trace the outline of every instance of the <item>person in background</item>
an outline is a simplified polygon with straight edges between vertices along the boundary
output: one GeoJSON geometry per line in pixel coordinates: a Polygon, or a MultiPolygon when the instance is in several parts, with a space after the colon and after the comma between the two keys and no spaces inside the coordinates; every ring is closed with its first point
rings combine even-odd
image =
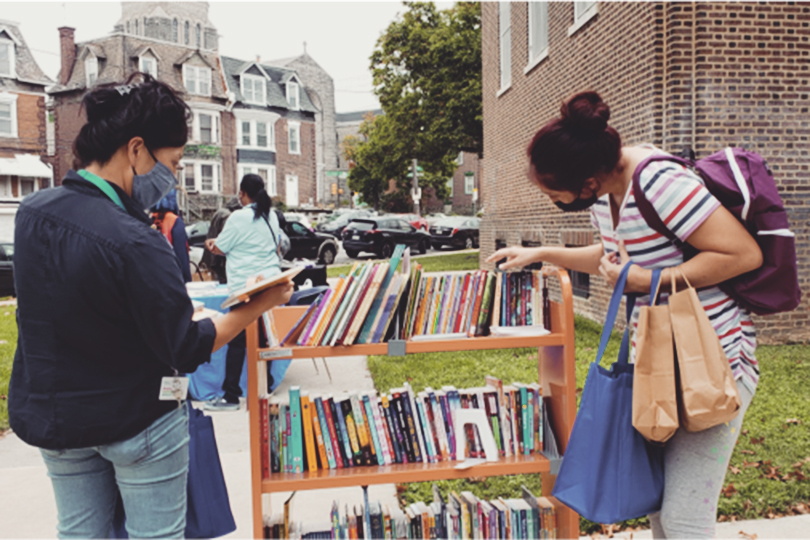
{"type": "Polygon", "coordinates": [[[180,213],[176,196],[176,189],[172,189],[170,193],[163,197],[153,209],[152,220],[153,227],[165,237],[173,248],[183,276],[185,283],[192,281],[190,267],[188,238],[185,229],[185,225],[180,213]]]}
{"type": "MultiPolygon", "coordinates": [[[[231,213],[242,208],[239,197],[234,196],[222,207],[217,210],[212,217],[207,235],[205,240],[216,238],[223,229],[225,224],[231,213]]],[[[227,283],[226,264],[225,257],[214,253],[206,249],[203,254],[201,262],[206,268],[212,272],[219,282],[223,284],[227,283]]]]}
{"type": "MultiPolygon", "coordinates": [[[[255,174],[246,174],[240,184],[239,199],[243,207],[230,215],[221,233],[216,238],[206,239],[206,248],[214,254],[225,256],[229,292],[232,293],[246,286],[248,279],[260,275],[266,279],[281,272],[280,266],[281,260],[278,251],[279,225],[276,213],[271,211],[271,199],[266,191],[263,179],[255,174]]],[[[246,332],[241,332],[228,346],[225,375],[222,388],[224,395],[209,401],[203,406],[208,410],[238,410],[242,392],[239,384],[245,359],[246,347],[246,332]]]]}
{"type": "Polygon", "coordinates": [[[153,229],[147,212],[176,185],[176,175],[187,140],[190,109],[171,87],[137,72],[124,84],[98,84],[81,100],[87,119],[73,145],[78,169],[68,171],[60,186],[28,195],[16,213],[15,241],[18,341],[9,383],[8,404],[10,426],[22,441],[39,448],[53,486],[58,514],[57,536],[64,538],[109,538],[118,491],[122,496],[129,538],[182,538],[185,529],[189,439],[188,409],[182,395],[160,397],[163,386],[177,387],[179,373],[190,373],[271,307],[288,302],[294,286],[289,282],[252,297],[251,301],[216,318],[192,321],[193,309],[174,253],[162,235],[153,229]]]}
{"type": "Polygon", "coordinates": [[[695,433],[681,429],[665,444],[665,487],[661,511],[649,516],[654,538],[713,538],[715,530],[717,507],[727,468],[744,416],[756,390],[760,371],[755,357],[756,339],[750,313],[720,289],[718,284],[759,267],[763,259],[759,245],[738,220],[712,196],[694,172],[672,161],[654,161],[641,169],[637,168],[647,157],[662,151],[650,145],[623,146],[618,132],[608,124],[610,108],[595,91],[579,93],[562,105],[560,117],[553,119],[537,132],[528,148],[529,180],[564,212],[591,209],[591,223],[600,233],[602,242],[584,247],[508,247],[497,251],[486,260],[490,263],[506,258],[500,269],[523,267],[535,262],[547,262],[561,267],[604,277],[613,286],[625,264],[632,260],[624,293],[640,293],[631,321],[633,330],[637,328],[640,306],[650,305],[649,292],[653,269],[662,269],[661,282],[667,285],[673,272],[679,287],[686,286],[683,275],[697,288],[697,295],[717,333],[736,380],[743,406],[734,421],[695,433]],[[637,208],[632,188],[634,173],[639,175],[641,187],[657,213],[679,239],[695,248],[699,253],[686,261],[683,251],[648,225],[637,208]]]}

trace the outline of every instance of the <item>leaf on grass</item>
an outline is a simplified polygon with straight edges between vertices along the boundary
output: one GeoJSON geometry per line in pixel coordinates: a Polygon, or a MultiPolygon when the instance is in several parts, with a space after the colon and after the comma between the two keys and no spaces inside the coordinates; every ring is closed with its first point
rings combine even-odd
{"type": "Polygon", "coordinates": [[[762,444],[762,443],[764,440],[764,436],[758,437],[760,438],[752,437],[750,440],[751,444],[762,444]]]}
{"type": "Polygon", "coordinates": [[[782,480],[781,476],[781,472],[779,471],[779,467],[768,466],[765,472],[763,473],[765,478],[775,480],[782,480]]]}
{"type": "Polygon", "coordinates": [[[743,462],[743,468],[756,468],[760,467],[761,463],[760,461],[752,462],[748,462],[748,461],[744,459],[743,462]]]}
{"type": "Polygon", "coordinates": [[[749,432],[748,428],[741,431],[742,435],[747,435],[749,432]]]}
{"type": "Polygon", "coordinates": [[[731,473],[735,474],[735,475],[740,473],[741,471],[741,469],[740,469],[735,466],[731,466],[729,469],[731,473]]]}
{"type": "Polygon", "coordinates": [[[741,453],[745,455],[755,455],[755,452],[756,451],[743,449],[742,451],[741,449],[741,453]]]}
{"type": "Polygon", "coordinates": [[[755,532],[750,534],[740,530],[738,534],[742,536],[744,538],[748,540],[755,540],[759,537],[758,536],[755,532]]]}
{"type": "Polygon", "coordinates": [[[736,488],[735,488],[733,483],[729,483],[728,486],[723,489],[722,489],[721,493],[727,497],[728,498],[730,498],[734,496],[737,492],[736,488]]]}
{"type": "Polygon", "coordinates": [[[810,513],[810,509],[808,509],[807,505],[803,503],[800,503],[793,508],[794,511],[800,514],[806,514],[810,513]]]}

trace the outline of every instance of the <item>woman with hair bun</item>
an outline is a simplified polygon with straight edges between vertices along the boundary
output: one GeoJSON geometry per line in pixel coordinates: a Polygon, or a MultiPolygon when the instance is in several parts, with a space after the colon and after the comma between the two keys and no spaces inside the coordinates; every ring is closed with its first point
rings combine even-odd
{"type": "MultiPolygon", "coordinates": [[[[746,410],[756,390],[760,371],[755,356],[756,340],[750,314],[716,286],[722,282],[760,267],[763,258],[757,243],[737,219],[712,196],[693,172],[673,161],[653,161],[638,170],[645,158],[662,151],[650,145],[623,146],[618,132],[608,124],[610,108],[595,91],[578,93],[562,105],[560,117],[551,120],[535,134],[527,149],[530,181],[565,213],[591,209],[591,222],[601,235],[601,243],[583,247],[508,247],[497,251],[486,260],[490,262],[506,259],[500,269],[519,268],[535,262],[546,262],[576,271],[602,276],[613,286],[623,266],[631,259],[635,263],[629,271],[625,292],[643,294],[649,291],[653,269],[662,269],[662,282],[667,282],[677,266],[698,291],[698,296],[717,333],[736,378],[743,404],[739,414],[731,423],[699,432],[678,431],[665,445],[665,487],[662,510],[650,516],[654,538],[708,538],[714,535],[716,508],[728,464],[746,410]],[[633,190],[633,174],[639,174],[641,186],[656,212],[682,242],[688,242],[699,253],[686,261],[680,248],[647,225],[636,206],[633,190]]],[[[638,298],[631,325],[635,331],[640,306],[649,305],[649,294],[638,298]]],[[[675,272],[678,287],[686,286],[682,276],[675,272]]]]}
{"type": "Polygon", "coordinates": [[[87,118],[73,146],[78,170],[69,170],[59,187],[31,194],[19,205],[15,231],[15,276],[18,299],[18,343],[10,380],[8,402],[10,426],[24,442],[40,448],[55,492],[59,537],[108,538],[119,490],[123,500],[128,534],[131,538],[182,537],[185,529],[189,431],[181,373],[192,372],[266,310],[290,300],[292,282],[269,289],[243,306],[213,320],[192,321],[193,308],[176,255],[145,213],[173,188],[187,138],[188,107],[170,87],[144,74],[136,74],[124,84],[97,86],[82,99],[87,118]]]}
{"type": "MultiPolygon", "coordinates": [[[[256,174],[246,174],[240,184],[239,198],[243,208],[232,213],[218,237],[205,240],[206,248],[216,255],[226,255],[226,275],[230,293],[245,286],[249,278],[260,275],[265,278],[280,273],[281,258],[279,252],[280,225],[275,212],[271,212],[271,200],[265,188],[264,180],[256,174]]],[[[224,395],[205,402],[205,410],[239,410],[241,392],[240,382],[246,351],[246,335],[243,330],[229,343],[226,358],[225,376],[222,387],[224,395]]]]}

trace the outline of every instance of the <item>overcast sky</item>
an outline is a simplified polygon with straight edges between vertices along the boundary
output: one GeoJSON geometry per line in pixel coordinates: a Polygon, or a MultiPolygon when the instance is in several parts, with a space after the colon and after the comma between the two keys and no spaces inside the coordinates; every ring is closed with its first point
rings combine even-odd
{"type": "MultiPolygon", "coordinates": [[[[220,34],[220,54],[249,60],[259,56],[264,60],[280,59],[301,54],[306,41],[307,52],[332,76],[335,84],[336,112],[347,112],[377,108],[379,104],[371,89],[369,57],[379,36],[404,8],[401,2],[378,1],[370,2],[210,2],[209,18],[220,34]]],[[[0,18],[20,23],[24,37],[40,66],[49,77],[55,80],[60,68],[58,27],[66,25],[76,28],[76,42],[93,39],[111,32],[121,13],[120,2],[39,2],[29,0],[25,2],[0,2],[0,18]]],[[[443,9],[451,6],[451,2],[439,2],[438,6],[443,9]]]]}

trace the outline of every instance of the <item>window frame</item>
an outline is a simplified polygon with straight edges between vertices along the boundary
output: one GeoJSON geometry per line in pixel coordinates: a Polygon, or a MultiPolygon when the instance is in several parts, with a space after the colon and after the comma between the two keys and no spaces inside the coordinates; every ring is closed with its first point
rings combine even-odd
{"type": "Polygon", "coordinates": [[[532,69],[543,61],[549,54],[549,35],[548,6],[547,2],[531,1],[527,2],[528,18],[528,43],[527,50],[528,62],[523,74],[528,74],[532,69]],[[544,47],[537,49],[533,46],[538,37],[538,32],[544,43],[544,47]],[[533,7],[541,11],[539,14],[534,11],[533,7]],[[539,15],[542,15],[540,21],[535,20],[539,15]],[[537,51],[533,56],[533,49],[537,51]]]}
{"type": "Polygon", "coordinates": [[[475,175],[464,175],[465,182],[464,191],[466,195],[472,195],[475,187],[475,175]]]}
{"type": "Polygon", "coordinates": [[[179,43],[179,22],[177,18],[173,18],[172,27],[172,39],[174,43],[179,43]]]}
{"type": "Polygon", "coordinates": [[[192,111],[193,120],[192,135],[192,140],[201,144],[212,145],[221,145],[221,121],[219,111],[194,109],[192,111]],[[211,116],[211,136],[212,140],[209,142],[203,141],[201,119],[202,115],[211,116]]]}
{"type": "Polygon", "coordinates": [[[184,64],[183,67],[183,81],[185,92],[191,95],[211,96],[212,85],[211,83],[212,77],[211,68],[207,67],[184,64]],[[200,84],[202,77],[199,76],[204,72],[206,74],[205,81],[207,85],[207,93],[201,93],[201,84],[200,84]],[[190,80],[193,80],[195,85],[195,90],[191,91],[188,84],[190,80]],[[193,77],[189,77],[189,73],[193,73],[193,77]]]}
{"type": "Polygon", "coordinates": [[[288,122],[288,153],[292,155],[301,155],[301,126],[300,122],[288,122]],[[292,144],[293,140],[292,133],[294,129],[296,134],[295,140],[297,144],[297,149],[294,151],[292,148],[292,144]]]}
{"type": "Polygon", "coordinates": [[[9,69],[8,73],[0,73],[0,77],[16,78],[16,53],[15,42],[12,40],[4,37],[0,37],[0,46],[4,46],[8,47],[8,55],[9,69]]]}
{"type": "Polygon", "coordinates": [[[512,60],[511,47],[512,43],[511,28],[511,6],[510,2],[500,2],[498,5],[499,10],[498,14],[499,34],[499,81],[500,87],[495,97],[499,97],[511,87],[512,79],[512,60]],[[504,21],[508,21],[508,25],[503,25],[504,21]]]}
{"type": "Polygon", "coordinates": [[[92,86],[96,83],[98,79],[99,69],[99,65],[98,58],[94,54],[90,53],[84,60],[85,78],[85,83],[88,88],[92,86]],[[91,81],[91,74],[95,76],[91,81]],[[92,70],[90,69],[92,65],[92,70]]]}
{"type": "Polygon", "coordinates": [[[276,165],[272,164],[256,163],[237,163],[238,167],[239,179],[243,178],[245,174],[251,173],[260,174],[258,169],[267,169],[267,178],[265,181],[265,187],[269,196],[274,197],[278,195],[277,184],[277,170],[276,165]]]}
{"type": "Polygon", "coordinates": [[[290,79],[286,84],[286,96],[288,104],[292,110],[300,110],[300,84],[294,79],[290,79]],[[295,101],[295,105],[292,105],[290,98],[294,91],[295,101]]]}
{"type": "Polygon", "coordinates": [[[18,138],[17,106],[17,94],[7,93],[0,93],[0,103],[7,104],[9,105],[10,123],[10,132],[0,132],[0,138],[18,138]]]}
{"type": "Polygon", "coordinates": [[[139,71],[143,73],[148,73],[144,68],[145,64],[150,62],[154,64],[154,74],[150,73],[154,78],[158,78],[158,60],[153,56],[140,55],[139,60],[139,71]]]}
{"type": "Polygon", "coordinates": [[[568,29],[568,36],[571,36],[598,14],[598,1],[578,2],[573,2],[573,16],[574,20],[572,25],[568,29]],[[583,4],[591,4],[585,7],[583,4]]]}
{"type": "Polygon", "coordinates": [[[240,90],[245,101],[245,103],[260,105],[264,106],[267,104],[266,95],[267,90],[266,79],[260,76],[248,74],[242,74],[240,77],[240,90]],[[248,99],[246,92],[245,93],[246,82],[250,82],[252,99],[248,99]],[[256,99],[256,83],[261,82],[261,90],[260,99],[256,99]]]}
{"type": "Polygon", "coordinates": [[[237,117],[238,127],[238,136],[237,147],[245,149],[256,149],[276,152],[275,129],[275,122],[267,120],[263,120],[240,118],[237,117]],[[267,132],[267,146],[261,146],[258,143],[258,124],[265,124],[267,132]],[[245,143],[244,137],[245,133],[244,128],[244,124],[249,124],[250,128],[249,139],[249,143],[245,143]]]}
{"type": "Polygon", "coordinates": [[[185,45],[189,45],[190,41],[190,24],[188,20],[184,22],[184,43],[185,45]]]}
{"type": "Polygon", "coordinates": [[[222,169],[220,161],[204,160],[188,160],[184,159],[184,170],[182,184],[187,192],[206,194],[222,194],[222,169]],[[211,183],[212,189],[203,189],[202,166],[212,166],[212,172],[211,183]],[[193,180],[194,184],[193,187],[188,185],[188,177],[185,173],[187,167],[191,167],[194,175],[193,180]]]}
{"type": "Polygon", "coordinates": [[[197,23],[195,27],[195,38],[196,46],[198,49],[202,48],[202,28],[200,23],[197,23]]]}

